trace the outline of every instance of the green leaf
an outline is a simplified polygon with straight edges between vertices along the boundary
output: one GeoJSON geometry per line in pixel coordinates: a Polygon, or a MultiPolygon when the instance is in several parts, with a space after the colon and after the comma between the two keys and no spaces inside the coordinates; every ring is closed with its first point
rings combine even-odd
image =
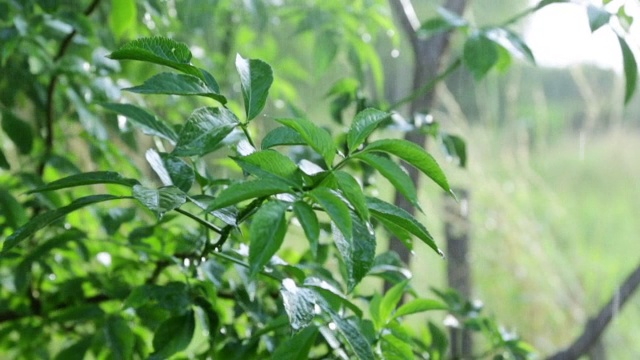
{"type": "Polygon", "coordinates": [[[360,185],[354,177],[348,173],[340,170],[333,172],[333,174],[337,181],[338,187],[342,192],[342,193],[354,208],[357,213],[363,221],[369,221],[369,214],[365,196],[360,185]]]}
{"type": "Polygon", "coordinates": [[[538,4],[534,9],[534,11],[538,10],[549,5],[556,3],[567,3],[571,1],[572,0],[543,0],[538,3],[538,4]]]}
{"type": "Polygon", "coordinates": [[[362,111],[357,114],[347,134],[347,144],[350,152],[355,151],[378,126],[385,120],[389,118],[391,114],[374,109],[369,108],[362,111]]]}
{"type": "Polygon", "coordinates": [[[194,312],[190,310],[186,314],[169,318],[160,324],[154,335],[153,342],[154,353],[149,358],[155,360],[165,359],[178,352],[187,348],[191,341],[195,330],[195,321],[194,312]]]}
{"type": "Polygon", "coordinates": [[[468,22],[456,14],[443,7],[439,7],[438,12],[440,16],[429,20],[422,24],[418,30],[418,34],[425,37],[429,37],[437,33],[442,32],[449,31],[454,29],[468,26],[468,22]]]}
{"type": "Polygon", "coordinates": [[[263,139],[261,145],[261,149],[267,149],[275,146],[288,145],[306,145],[306,141],[302,137],[297,131],[291,128],[287,127],[278,127],[269,132],[263,139]]]}
{"type": "Polygon", "coordinates": [[[169,211],[179,207],[186,202],[186,194],[178,188],[174,186],[165,187],[157,189],[152,189],[146,188],[140,185],[135,185],[133,188],[133,197],[150,210],[160,216],[169,211]]]}
{"type": "Polygon", "coordinates": [[[308,240],[309,240],[311,253],[315,256],[317,256],[320,232],[320,228],[317,217],[312,207],[303,201],[298,201],[293,204],[293,212],[298,219],[308,240]]]}
{"type": "Polygon", "coordinates": [[[72,345],[62,350],[55,356],[54,360],[81,360],[85,359],[85,355],[92,343],[94,337],[88,336],[82,338],[76,342],[72,345]]]}
{"type": "Polygon", "coordinates": [[[162,94],[188,96],[194,95],[212,98],[224,105],[228,100],[216,90],[211,88],[200,78],[192,75],[171,73],[164,72],[156,75],[146,81],[141,85],[129,88],[123,89],[130,92],[146,94],[162,94]]]}
{"type": "Polygon", "coordinates": [[[381,318],[380,311],[381,302],[382,298],[379,293],[375,292],[369,303],[369,312],[375,328],[379,331],[384,327],[385,319],[381,318]]]}
{"type": "Polygon", "coordinates": [[[483,78],[486,74],[498,61],[499,57],[499,53],[497,48],[497,44],[482,33],[475,33],[469,37],[465,43],[463,51],[463,62],[472,73],[477,80],[483,78]]]}
{"type": "Polygon", "coordinates": [[[383,219],[394,223],[408,231],[412,234],[420,239],[440,255],[443,256],[442,252],[436,245],[434,240],[425,227],[420,223],[410,214],[404,210],[394,205],[372,197],[367,197],[368,205],[372,216],[376,218],[383,219]]]}
{"type": "Polygon", "coordinates": [[[466,144],[464,140],[460,137],[455,135],[443,134],[441,137],[444,149],[447,155],[451,157],[459,159],[459,166],[464,168],[466,165],[467,157],[466,144]]]}
{"type": "Polygon", "coordinates": [[[67,206],[41,214],[35,217],[4,240],[2,252],[5,253],[36,232],[57,220],[62,218],[68,214],[83,207],[93,204],[106,201],[123,199],[123,197],[108,195],[93,195],[77,199],[67,206]]]}
{"type": "Polygon", "coordinates": [[[255,277],[271,259],[273,255],[277,252],[282,244],[285,235],[287,231],[287,223],[285,215],[289,203],[278,201],[270,201],[261,206],[252,218],[250,228],[249,260],[250,270],[250,277],[255,277]]]}
{"type": "Polygon", "coordinates": [[[204,107],[195,110],[190,116],[180,133],[178,141],[172,155],[179,156],[202,156],[218,148],[221,142],[239,123],[237,117],[229,110],[225,108],[221,108],[204,107]]]}
{"type": "Polygon", "coordinates": [[[9,111],[3,111],[1,112],[2,116],[2,123],[1,125],[3,130],[16,147],[21,154],[28,154],[31,152],[33,145],[33,132],[30,124],[19,118],[9,111]]]}
{"type": "Polygon", "coordinates": [[[327,166],[331,167],[334,158],[336,153],[337,149],[330,134],[324,129],[319,127],[310,121],[305,119],[275,119],[280,123],[298,132],[306,144],[312,148],[322,156],[327,166]]]}
{"type": "Polygon", "coordinates": [[[618,40],[621,48],[623,59],[625,78],[625,104],[627,104],[632,98],[636,88],[638,75],[638,65],[634,55],[628,44],[624,38],[618,36],[618,40]]]}
{"type": "Polygon", "coordinates": [[[170,154],[164,153],[159,153],[153,149],[149,149],[145,154],[147,161],[165,186],[169,186],[174,185],[184,192],[188,192],[191,188],[195,180],[195,173],[192,167],[183,160],[170,154]]]}
{"type": "Polygon", "coordinates": [[[352,221],[348,206],[338,195],[328,188],[324,187],[319,187],[308,193],[314,200],[317,203],[326,211],[333,223],[335,223],[337,227],[345,238],[350,242],[352,237],[352,221]]]}
{"type": "Polygon", "coordinates": [[[328,281],[312,276],[304,278],[304,287],[311,288],[315,295],[321,297],[337,309],[342,306],[350,310],[358,317],[362,318],[363,313],[359,306],[350,301],[348,297],[341,290],[327,282],[328,281]]]}
{"type": "MultiPolygon", "coordinates": [[[[7,225],[14,229],[16,229],[27,221],[27,215],[23,206],[15,199],[11,193],[7,191],[0,187],[0,213],[4,218],[7,225]]],[[[0,227],[5,224],[0,223],[0,227]]]]}
{"type": "Polygon", "coordinates": [[[380,318],[383,322],[387,322],[391,319],[391,315],[394,310],[404,294],[406,287],[408,283],[408,280],[406,280],[396,284],[385,293],[380,304],[380,318]]]}
{"type": "Polygon", "coordinates": [[[155,36],[157,37],[147,37],[134,40],[125,44],[117,50],[110,54],[109,58],[116,60],[134,60],[152,63],[167,66],[175,69],[187,74],[193,75],[204,80],[204,77],[200,69],[190,65],[192,55],[187,45],[178,42],[168,38],[155,36]]]}
{"type": "Polygon", "coordinates": [[[401,339],[391,334],[387,334],[382,336],[381,340],[381,347],[382,354],[384,359],[405,360],[411,360],[415,359],[413,352],[413,347],[411,343],[408,343],[401,339]]]}
{"type": "Polygon", "coordinates": [[[375,357],[372,350],[372,346],[367,340],[360,329],[350,321],[343,318],[334,312],[331,312],[332,319],[340,332],[346,339],[351,348],[352,348],[358,359],[363,360],[374,360],[375,357]]]}
{"type": "Polygon", "coordinates": [[[400,306],[397,310],[393,316],[393,320],[399,317],[417,313],[422,312],[434,310],[447,310],[448,306],[440,301],[429,299],[415,299],[400,306]]]}
{"type": "Polygon", "coordinates": [[[402,242],[406,246],[408,250],[413,251],[413,238],[412,234],[403,227],[399,225],[390,219],[382,217],[375,217],[388,231],[402,242]]]}
{"type": "Polygon", "coordinates": [[[610,18],[611,14],[603,8],[596,6],[590,3],[587,7],[587,14],[588,16],[590,29],[592,33],[594,32],[603,26],[609,23],[610,18]]]}
{"type": "Polygon", "coordinates": [[[451,190],[446,177],[434,158],[421,147],[409,141],[400,139],[382,139],[369,144],[363,151],[364,153],[380,151],[389,153],[398,157],[405,161],[419,170],[430,178],[444,190],[451,193],[451,190]]]}
{"type": "Polygon", "coordinates": [[[295,186],[302,186],[303,181],[301,172],[296,164],[288,157],[274,150],[261,150],[246,156],[233,158],[244,171],[259,177],[275,177],[281,180],[289,183],[295,186]]]}
{"type": "Polygon", "coordinates": [[[243,201],[255,198],[268,196],[281,193],[285,193],[291,191],[290,186],[286,183],[285,183],[271,179],[258,179],[260,180],[242,182],[233,184],[221,191],[209,207],[205,211],[207,212],[237,204],[243,201]]]}
{"type": "Polygon", "coordinates": [[[48,184],[26,192],[29,194],[56,190],[80,186],[99,184],[116,184],[131,187],[140,183],[137,180],[124,177],[118,173],[107,171],[99,171],[95,172],[90,172],[73,175],[52,182],[48,184]]]}
{"type": "Polygon", "coordinates": [[[108,318],[104,327],[104,331],[106,343],[114,359],[123,360],[131,359],[133,355],[134,341],[134,334],[124,319],[118,316],[113,316],[108,318]]]}
{"type": "Polygon", "coordinates": [[[358,217],[353,217],[353,230],[352,237],[349,239],[343,236],[342,232],[335,229],[334,222],[332,225],[334,240],[343,260],[347,270],[347,284],[348,292],[352,292],[355,287],[367,274],[373,265],[375,256],[376,242],[375,234],[368,223],[363,222],[358,217]]]}
{"type": "Polygon", "coordinates": [[[263,61],[255,59],[244,59],[237,53],[236,60],[236,68],[241,80],[241,85],[245,108],[247,122],[253,119],[261,112],[265,105],[269,89],[273,81],[273,73],[271,67],[263,61]]]}
{"type": "Polygon", "coordinates": [[[1,148],[0,150],[0,169],[10,170],[10,165],[1,148]]]}
{"type": "Polygon", "coordinates": [[[121,38],[126,33],[136,33],[137,13],[137,9],[135,0],[111,0],[111,9],[109,13],[109,25],[116,39],[121,38]]]}
{"type": "Polygon", "coordinates": [[[309,353],[315,342],[318,333],[318,329],[314,326],[308,326],[301,331],[294,334],[279,345],[274,352],[271,357],[272,360],[307,360],[309,357],[309,353]]]}
{"type": "Polygon", "coordinates": [[[300,330],[308,326],[311,322],[315,314],[315,294],[309,289],[298,287],[293,280],[286,278],[282,282],[280,291],[282,295],[285,310],[289,318],[289,322],[293,330],[296,331],[300,330]]]}
{"type": "Polygon", "coordinates": [[[485,34],[487,38],[498,44],[512,55],[525,59],[535,65],[535,58],[531,50],[522,39],[519,35],[505,28],[492,28],[486,30],[485,34]]]}
{"type": "Polygon", "coordinates": [[[371,154],[361,153],[354,156],[354,157],[363,161],[375,169],[393,185],[395,189],[403,195],[410,203],[419,208],[416,188],[412,180],[406,171],[393,161],[384,157],[371,154]]]}
{"type": "Polygon", "coordinates": [[[338,47],[338,42],[334,33],[330,31],[326,31],[321,34],[316,35],[313,50],[313,57],[315,66],[318,74],[324,73],[329,67],[337,55],[338,47]]]}
{"type": "Polygon", "coordinates": [[[161,137],[173,143],[177,143],[178,136],[174,130],[167,124],[145,110],[136,106],[129,104],[105,103],[106,104],[101,104],[104,108],[127,117],[132,123],[136,127],[140,128],[144,133],[148,135],[161,137]]]}

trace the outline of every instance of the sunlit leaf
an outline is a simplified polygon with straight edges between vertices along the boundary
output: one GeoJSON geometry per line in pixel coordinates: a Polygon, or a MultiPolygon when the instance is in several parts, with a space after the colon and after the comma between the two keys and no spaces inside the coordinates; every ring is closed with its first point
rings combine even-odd
{"type": "Polygon", "coordinates": [[[324,129],[319,127],[310,121],[305,119],[275,119],[280,123],[296,131],[308,145],[321,155],[325,161],[325,164],[329,167],[331,166],[336,153],[337,149],[330,134],[324,129]]]}
{"type": "Polygon", "coordinates": [[[156,360],[165,359],[176,353],[185,349],[191,341],[195,330],[195,315],[193,311],[188,311],[186,314],[169,318],[162,323],[155,332],[153,339],[153,344],[154,352],[149,359],[156,360]]]}
{"type": "Polygon", "coordinates": [[[193,95],[208,97],[213,99],[225,105],[227,101],[223,95],[219,94],[216,90],[211,88],[200,78],[192,75],[171,73],[164,72],[156,75],[146,81],[141,85],[124,89],[123,90],[144,94],[155,94],[182,95],[186,96],[193,95]]]}
{"type": "Polygon", "coordinates": [[[261,112],[265,105],[269,89],[273,81],[273,73],[271,68],[268,64],[261,60],[253,59],[244,59],[237,53],[236,60],[236,68],[240,76],[246,116],[247,121],[254,119],[261,112]]]}
{"type": "Polygon", "coordinates": [[[249,258],[250,272],[250,276],[253,277],[267,264],[272,257],[279,249],[282,244],[285,235],[287,231],[287,222],[285,216],[285,212],[289,205],[288,203],[280,201],[271,201],[263,204],[252,218],[250,228],[249,258]]]}
{"type": "Polygon", "coordinates": [[[137,180],[123,177],[122,175],[116,172],[104,171],[99,171],[95,172],[89,172],[77,174],[48,183],[48,184],[29,191],[26,193],[34,193],[57,190],[61,189],[87,185],[102,184],[116,184],[131,187],[140,183],[137,180]]]}
{"type": "Polygon", "coordinates": [[[178,156],[201,156],[217,149],[222,141],[239,123],[237,117],[229,110],[225,108],[221,108],[203,107],[196,110],[192,113],[180,133],[173,155],[178,156]]]}
{"type": "Polygon", "coordinates": [[[350,151],[351,152],[355,151],[378,126],[385,120],[389,118],[390,114],[374,109],[365,109],[357,114],[347,134],[347,144],[350,151]]]}
{"type": "Polygon", "coordinates": [[[133,125],[141,129],[145,134],[164,138],[174,143],[178,140],[178,136],[174,130],[167,124],[145,110],[139,107],[129,104],[106,103],[101,105],[105,108],[112,111],[127,117],[133,125]]]}
{"type": "Polygon", "coordinates": [[[135,33],[135,30],[137,22],[137,9],[135,0],[111,0],[111,9],[109,12],[109,25],[115,37],[118,38],[122,37],[126,32],[135,33]]]}

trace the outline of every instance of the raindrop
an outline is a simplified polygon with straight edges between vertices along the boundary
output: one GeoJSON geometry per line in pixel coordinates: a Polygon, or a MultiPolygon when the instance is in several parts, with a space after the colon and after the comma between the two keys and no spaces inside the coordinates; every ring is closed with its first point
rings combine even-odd
{"type": "Polygon", "coordinates": [[[361,35],[362,40],[366,43],[369,43],[372,39],[371,35],[369,33],[365,33],[361,35]]]}
{"type": "Polygon", "coordinates": [[[397,49],[393,49],[391,52],[391,57],[394,58],[398,58],[400,54],[400,51],[397,49]]]}
{"type": "Polygon", "coordinates": [[[333,331],[335,331],[337,328],[336,324],[334,322],[330,322],[328,325],[329,329],[333,331]]]}
{"type": "Polygon", "coordinates": [[[191,263],[190,259],[186,258],[183,260],[183,264],[185,267],[189,267],[191,263]]]}

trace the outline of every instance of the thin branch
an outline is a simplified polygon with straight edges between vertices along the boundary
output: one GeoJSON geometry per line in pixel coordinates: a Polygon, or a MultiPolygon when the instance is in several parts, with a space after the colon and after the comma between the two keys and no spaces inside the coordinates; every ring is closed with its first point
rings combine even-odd
{"type": "Polygon", "coordinates": [[[389,4],[392,9],[402,28],[409,38],[409,40],[414,50],[418,48],[420,40],[417,35],[416,31],[420,26],[420,22],[410,0],[389,0],[389,4]]]}

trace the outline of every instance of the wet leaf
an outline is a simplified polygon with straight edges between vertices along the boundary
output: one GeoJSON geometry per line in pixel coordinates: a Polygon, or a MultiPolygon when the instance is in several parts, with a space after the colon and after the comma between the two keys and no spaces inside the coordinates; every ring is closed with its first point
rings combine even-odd
{"type": "Polygon", "coordinates": [[[271,68],[268,64],[261,60],[253,59],[244,59],[237,53],[236,60],[236,68],[240,76],[246,116],[247,121],[254,119],[261,112],[265,105],[269,89],[273,81],[273,73],[271,68]]]}
{"type": "Polygon", "coordinates": [[[213,99],[224,105],[227,101],[223,95],[219,94],[217,90],[211,88],[199,77],[187,74],[180,74],[164,72],[156,75],[147,80],[141,85],[129,88],[123,89],[131,92],[145,94],[162,94],[188,96],[199,96],[208,97],[213,99]]]}
{"type": "Polygon", "coordinates": [[[181,131],[175,148],[172,154],[176,156],[202,156],[217,149],[222,141],[240,122],[231,111],[225,108],[221,108],[203,107],[196,110],[192,113],[181,131]]]}
{"type": "Polygon", "coordinates": [[[271,259],[279,249],[282,244],[285,235],[287,231],[287,222],[285,217],[285,213],[290,203],[279,201],[270,201],[261,206],[252,218],[250,228],[249,260],[250,270],[250,277],[255,277],[271,259]]]}

